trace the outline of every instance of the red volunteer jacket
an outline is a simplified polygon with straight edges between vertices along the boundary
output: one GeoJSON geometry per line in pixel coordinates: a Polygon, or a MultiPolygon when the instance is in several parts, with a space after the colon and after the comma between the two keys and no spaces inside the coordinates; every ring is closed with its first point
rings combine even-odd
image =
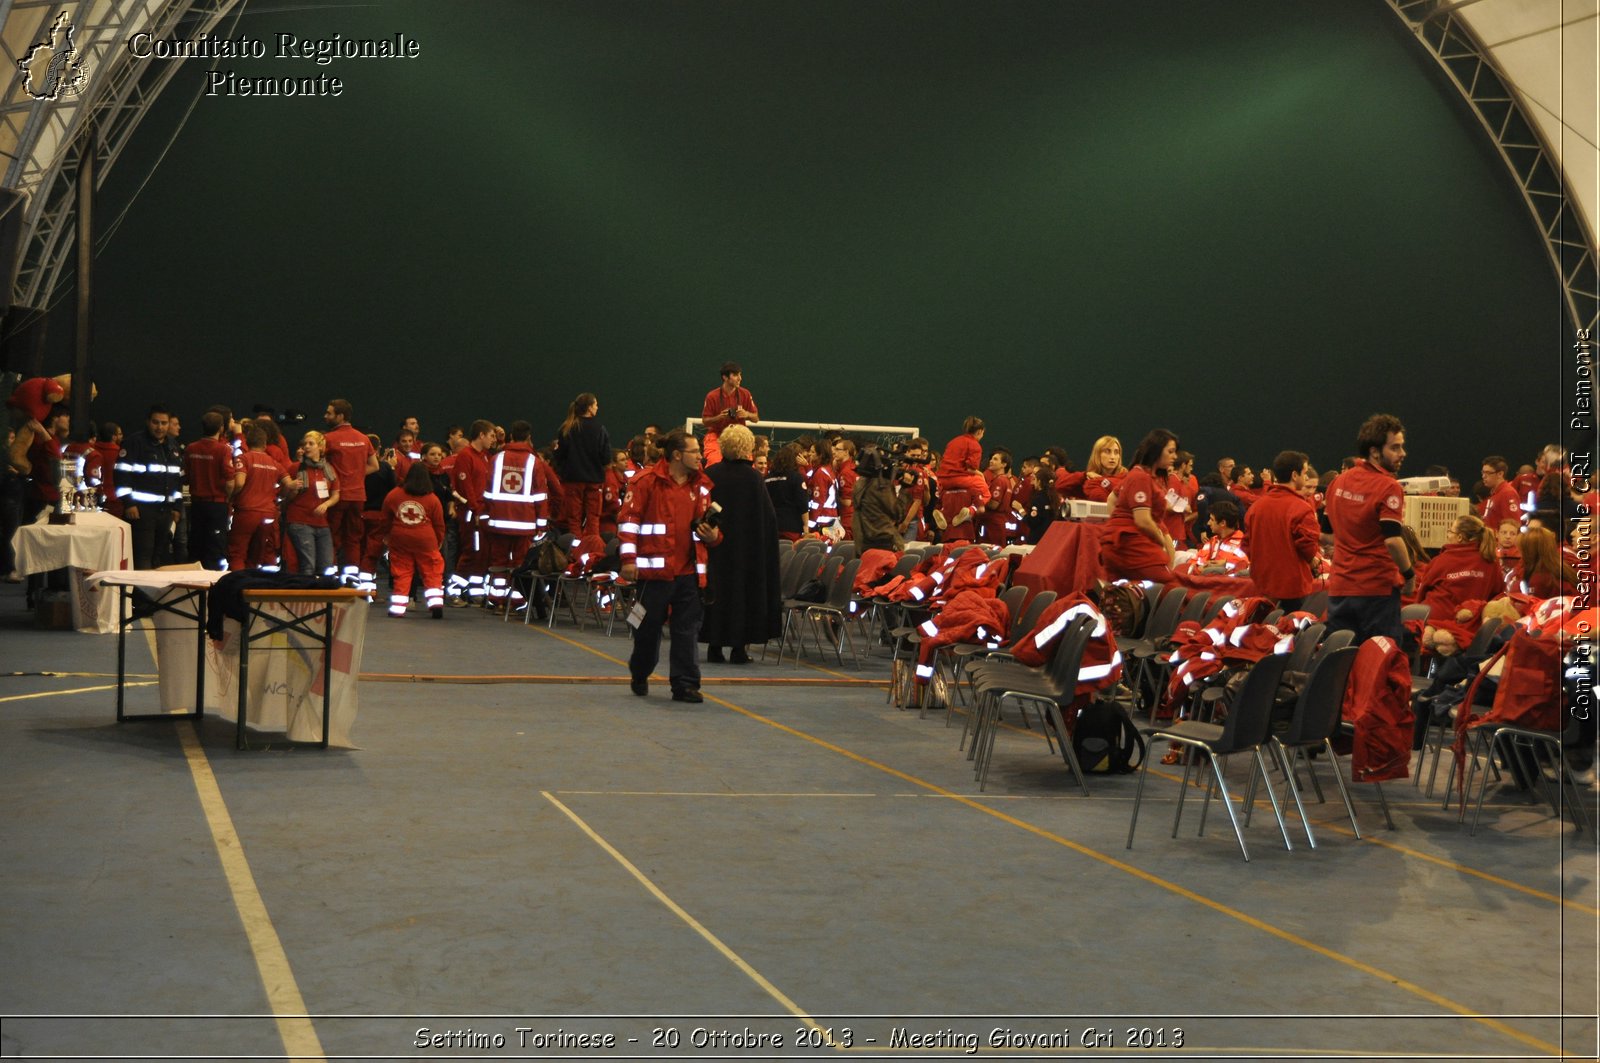
{"type": "Polygon", "coordinates": [[[550,491],[547,467],[527,442],[511,442],[490,461],[483,494],[484,516],[481,523],[498,535],[532,536],[548,525],[550,491]]]}
{"type": "Polygon", "coordinates": [[[1260,594],[1273,598],[1304,598],[1315,589],[1310,566],[1320,547],[1320,531],[1313,506],[1302,496],[1287,485],[1275,483],[1268,488],[1250,509],[1244,528],[1244,548],[1250,559],[1252,581],[1260,594]]]}
{"type": "Polygon", "coordinates": [[[692,529],[704,519],[710,500],[710,483],[708,478],[697,472],[681,485],[673,481],[667,461],[661,460],[653,467],[634,476],[619,515],[620,552],[622,563],[635,563],[639,580],[668,580],[693,572],[702,588],[706,581],[706,545],[692,529]]]}
{"type": "Polygon", "coordinates": [[[385,496],[378,531],[379,536],[388,541],[392,549],[400,549],[424,553],[438,550],[444,540],[445,530],[443,510],[437,496],[431,492],[425,495],[410,495],[401,486],[393,489],[385,496]]]}

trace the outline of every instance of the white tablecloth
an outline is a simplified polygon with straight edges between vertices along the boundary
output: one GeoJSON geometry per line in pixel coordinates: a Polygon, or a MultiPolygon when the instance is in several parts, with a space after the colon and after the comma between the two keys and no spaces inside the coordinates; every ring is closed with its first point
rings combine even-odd
{"type": "Polygon", "coordinates": [[[68,568],[73,627],[89,633],[115,633],[117,629],[117,592],[102,592],[85,578],[92,573],[131,567],[131,525],[106,513],[84,512],[76,514],[76,523],[60,525],[37,523],[19,528],[13,540],[19,572],[25,575],[42,573],[62,568],[68,568]]]}
{"type": "MultiPolygon", "coordinates": [[[[285,733],[292,741],[320,741],[323,697],[321,643],[298,633],[281,631],[252,641],[246,721],[254,731],[285,733]]],[[[349,736],[359,707],[358,684],[369,603],[365,599],[334,605],[329,740],[331,747],[355,748],[349,736]]],[[[196,634],[194,624],[166,611],[140,622],[140,627],[154,627],[161,706],[164,712],[192,711],[196,684],[196,634]]],[[[237,720],[240,623],[227,619],[221,643],[205,640],[206,689],[204,710],[231,721],[237,720]]],[[[105,588],[104,593],[115,600],[119,583],[140,587],[162,601],[177,597],[195,584],[214,584],[223,572],[175,569],[131,572],[97,572],[88,580],[105,588]]],[[[264,607],[268,616],[306,615],[316,607],[298,603],[272,604],[264,607]]],[[[258,617],[252,628],[258,636],[263,624],[258,617]]]]}

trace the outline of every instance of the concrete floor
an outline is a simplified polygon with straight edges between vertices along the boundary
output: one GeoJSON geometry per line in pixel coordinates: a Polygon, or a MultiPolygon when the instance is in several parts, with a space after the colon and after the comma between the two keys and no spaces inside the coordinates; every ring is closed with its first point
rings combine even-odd
{"type": "MultiPolygon", "coordinates": [[[[1388,787],[1399,830],[1387,832],[1369,789],[1355,789],[1365,839],[1356,840],[1336,803],[1310,808],[1320,848],[1285,851],[1264,803],[1248,831],[1252,860],[1243,862],[1223,816],[1169,838],[1177,775],[1152,773],[1134,849],[1124,848],[1135,777],[1092,777],[1086,800],[1035,734],[1004,732],[983,794],[941,713],[924,719],[884,704],[886,664],[707,666],[704,706],[630,696],[624,681],[628,640],[558,624],[553,634],[456,609],[444,620],[371,618],[364,665],[367,675],[457,677],[457,681],[363,681],[355,751],[234,751],[228,723],[114,723],[114,637],[33,630],[16,587],[0,591],[0,672],[30,673],[0,679],[0,842],[0,1055],[40,1058],[761,1058],[850,1055],[967,1058],[971,1046],[1017,1058],[1128,1056],[1515,1059],[1596,1056],[1598,865],[1595,848],[1519,794],[1494,792],[1476,838],[1405,782],[1388,787]],[[460,682],[487,674],[567,677],[564,682],[460,682]]],[[[148,648],[130,639],[130,672],[154,672],[148,648]]],[[[152,687],[130,690],[130,711],[153,705],[152,687]]]]}

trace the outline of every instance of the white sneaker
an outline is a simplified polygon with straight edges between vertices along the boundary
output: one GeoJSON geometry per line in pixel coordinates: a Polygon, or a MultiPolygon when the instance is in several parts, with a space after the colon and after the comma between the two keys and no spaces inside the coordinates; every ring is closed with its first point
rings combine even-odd
{"type": "Polygon", "coordinates": [[[941,530],[945,530],[948,526],[948,522],[941,509],[935,509],[932,514],[933,523],[941,530]]]}

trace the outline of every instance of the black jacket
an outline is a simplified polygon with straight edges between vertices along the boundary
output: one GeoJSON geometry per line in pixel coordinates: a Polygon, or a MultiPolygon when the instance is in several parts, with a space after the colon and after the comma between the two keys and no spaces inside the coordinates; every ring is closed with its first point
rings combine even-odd
{"type": "Polygon", "coordinates": [[[114,466],[117,494],[127,506],[166,506],[178,504],[182,498],[182,458],[175,445],[165,440],[157,441],[145,429],[125,438],[120,455],[114,466]]]}
{"type": "Polygon", "coordinates": [[[712,645],[742,647],[751,643],[762,643],[782,632],[776,516],[760,475],[749,460],[726,459],[705,470],[713,485],[711,499],[722,507],[718,525],[723,535],[719,543],[709,549],[707,590],[710,597],[698,641],[712,645]]]}
{"type": "Polygon", "coordinates": [[[572,434],[561,434],[557,441],[554,453],[556,471],[563,483],[578,483],[597,484],[605,482],[605,472],[612,459],[607,430],[593,417],[586,417],[579,420],[572,434]]]}

